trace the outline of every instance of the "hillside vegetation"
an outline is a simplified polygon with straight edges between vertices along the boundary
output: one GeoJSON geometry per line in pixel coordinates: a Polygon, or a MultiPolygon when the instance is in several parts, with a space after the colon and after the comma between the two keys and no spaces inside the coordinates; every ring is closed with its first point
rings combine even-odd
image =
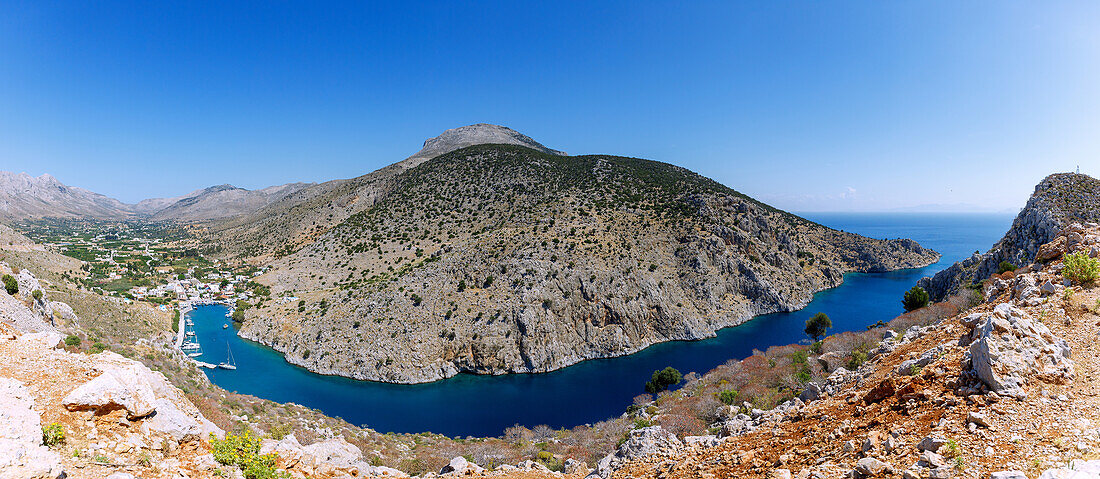
{"type": "MultiPolygon", "coordinates": [[[[702,338],[761,313],[790,310],[803,306],[816,291],[838,285],[848,271],[880,271],[931,264],[939,256],[909,240],[879,241],[833,230],[768,206],[688,170],[655,161],[609,156],[562,156],[515,145],[477,145],[448,153],[409,168],[394,168],[331,187],[328,191],[348,190],[349,183],[370,184],[371,199],[339,222],[328,195],[299,204],[279,215],[300,224],[318,219],[312,238],[283,243],[262,282],[298,301],[271,302],[249,311],[241,334],[285,351],[289,360],[317,371],[392,382],[421,382],[444,378],[463,371],[492,374],[551,370],[591,358],[628,354],[659,341],[702,338]]],[[[297,229],[282,225],[284,237],[297,229]]]]}

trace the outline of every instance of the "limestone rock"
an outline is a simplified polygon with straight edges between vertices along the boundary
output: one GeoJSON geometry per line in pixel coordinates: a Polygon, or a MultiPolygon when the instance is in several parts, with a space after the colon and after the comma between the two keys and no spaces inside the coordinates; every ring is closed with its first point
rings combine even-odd
{"type": "Polygon", "coordinates": [[[445,466],[441,469],[440,474],[462,475],[471,474],[479,474],[483,472],[483,468],[466,460],[464,457],[459,456],[454,458],[445,466]]]}
{"type": "Polygon", "coordinates": [[[535,471],[547,473],[552,472],[546,466],[539,462],[528,459],[517,464],[516,469],[524,471],[535,471]]]}
{"type": "Polygon", "coordinates": [[[892,473],[892,467],[887,463],[872,457],[866,457],[859,460],[854,470],[860,477],[877,477],[892,473]]]}
{"type": "Polygon", "coordinates": [[[683,441],[686,445],[702,447],[713,447],[719,445],[721,442],[717,435],[704,435],[702,436],[688,436],[684,437],[683,441]]]}
{"type": "Polygon", "coordinates": [[[683,443],[673,434],[664,430],[659,426],[652,426],[643,428],[632,430],[628,439],[614,452],[600,460],[594,474],[606,479],[616,469],[627,462],[638,457],[672,452],[683,447],[683,443]]]}
{"type": "Polygon", "coordinates": [[[1026,394],[1025,387],[1033,378],[1054,382],[1063,382],[1074,377],[1074,369],[1070,349],[1064,341],[1053,336],[1048,328],[1041,323],[1033,320],[1024,312],[1006,303],[1002,303],[978,325],[973,334],[977,339],[972,343],[969,349],[971,368],[988,387],[999,394],[1020,397],[1026,394]]]}
{"type": "Polygon", "coordinates": [[[847,363],[847,355],[838,351],[832,351],[820,355],[817,359],[818,361],[826,372],[831,372],[847,363]]]}
{"type": "Polygon", "coordinates": [[[822,395],[822,391],[819,385],[815,382],[809,382],[803,390],[798,397],[804,402],[808,402],[813,401],[819,399],[822,395]]]}
{"type": "Polygon", "coordinates": [[[338,437],[319,442],[303,447],[302,451],[304,455],[310,456],[317,462],[322,462],[340,466],[348,466],[362,457],[361,451],[355,446],[349,443],[342,437],[338,437]]]}
{"type": "Polygon", "coordinates": [[[1060,236],[1051,241],[1040,246],[1035,256],[1035,261],[1040,262],[1047,262],[1061,257],[1066,251],[1066,239],[1064,236],[1060,236]]]}
{"type": "Polygon", "coordinates": [[[1100,460],[1086,460],[1075,459],[1066,467],[1049,469],[1043,472],[1039,479],[1095,479],[1100,477],[1100,460]]]}
{"type": "Polygon", "coordinates": [[[204,418],[179,389],[172,386],[162,374],[150,370],[142,364],[109,351],[96,355],[96,368],[103,372],[99,376],[77,387],[63,399],[63,403],[69,410],[91,409],[98,410],[125,409],[130,420],[142,420],[140,426],[143,430],[168,436],[179,442],[185,442],[212,434],[220,436],[225,433],[204,418]]]}
{"type": "Polygon", "coordinates": [[[130,365],[114,370],[110,370],[76,388],[64,398],[63,403],[68,410],[92,409],[99,410],[117,408],[126,409],[128,419],[139,419],[155,412],[156,398],[150,385],[144,381],[144,376],[139,365],[130,365]]]}
{"type": "Polygon", "coordinates": [[[945,438],[933,436],[926,437],[918,443],[917,448],[920,451],[927,451],[936,452],[949,441],[945,438]]]}
{"type": "Polygon", "coordinates": [[[570,475],[576,475],[581,477],[586,476],[592,471],[585,462],[569,458],[564,463],[564,473],[570,475]]]}
{"type": "Polygon", "coordinates": [[[40,414],[33,408],[34,404],[30,392],[23,383],[13,379],[0,377],[0,479],[31,479],[62,478],[66,475],[62,468],[60,456],[43,445],[40,414]]]}

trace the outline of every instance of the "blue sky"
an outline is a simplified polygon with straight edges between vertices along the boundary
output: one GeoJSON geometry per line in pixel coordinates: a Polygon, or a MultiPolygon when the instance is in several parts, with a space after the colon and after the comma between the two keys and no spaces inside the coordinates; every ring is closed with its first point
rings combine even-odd
{"type": "Polygon", "coordinates": [[[0,170],[50,173],[65,182],[132,202],[223,183],[253,188],[289,182],[355,177],[406,157],[444,129],[479,122],[504,124],[572,154],[605,153],[648,158],[682,165],[780,207],[800,211],[886,210],[928,204],[950,205],[950,209],[1011,209],[1020,207],[1043,175],[1080,168],[1100,176],[1100,3],[1094,2],[307,2],[0,2],[0,170]]]}

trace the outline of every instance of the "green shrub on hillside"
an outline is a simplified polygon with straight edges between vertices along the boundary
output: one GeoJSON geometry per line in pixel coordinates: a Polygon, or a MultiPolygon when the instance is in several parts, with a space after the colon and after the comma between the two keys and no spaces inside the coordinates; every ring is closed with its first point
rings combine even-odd
{"type": "Polygon", "coordinates": [[[1096,280],[1100,272],[1100,261],[1082,252],[1065,255],[1062,276],[1078,284],[1089,284],[1096,280]]]}
{"type": "Polygon", "coordinates": [[[228,432],[223,439],[219,439],[211,433],[210,440],[212,452],[215,460],[224,465],[236,467],[243,472],[245,479],[266,479],[285,478],[290,476],[284,471],[277,471],[275,467],[278,455],[273,453],[264,455],[260,454],[261,438],[252,435],[247,431],[239,436],[228,432]]]}
{"type": "Polygon", "coordinates": [[[65,431],[62,425],[55,423],[50,424],[42,427],[42,432],[43,444],[52,448],[65,442],[65,431]]]}
{"type": "Polygon", "coordinates": [[[739,395],[739,391],[732,389],[728,389],[721,391],[718,395],[718,399],[724,404],[728,405],[732,405],[737,402],[739,395]]]}
{"type": "Polygon", "coordinates": [[[40,290],[34,290],[32,293],[32,298],[36,300],[37,301],[42,301],[43,295],[42,291],[40,290]]]}
{"type": "Polygon", "coordinates": [[[1015,271],[1018,267],[1014,264],[1010,262],[1006,261],[1001,261],[998,266],[998,274],[1002,274],[1009,271],[1015,271]]]}
{"type": "Polygon", "coordinates": [[[82,341],[80,337],[75,335],[68,335],[64,341],[67,346],[71,346],[75,347],[80,345],[82,341]]]}
{"type": "Polygon", "coordinates": [[[866,345],[861,345],[850,352],[848,360],[846,365],[846,369],[853,371],[857,369],[868,360],[868,349],[866,345]]]}
{"type": "Polygon", "coordinates": [[[914,286],[904,294],[902,302],[904,308],[906,312],[917,310],[928,305],[930,300],[928,293],[922,288],[918,286],[914,286]]]}
{"type": "Polygon", "coordinates": [[[1,278],[4,284],[6,290],[9,295],[14,295],[18,293],[19,289],[17,280],[13,276],[6,274],[1,278]]]}

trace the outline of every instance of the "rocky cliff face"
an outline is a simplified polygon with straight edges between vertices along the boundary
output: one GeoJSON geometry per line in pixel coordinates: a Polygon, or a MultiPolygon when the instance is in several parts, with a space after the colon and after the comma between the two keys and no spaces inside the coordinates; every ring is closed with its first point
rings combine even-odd
{"type": "Polygon", "coordinates": [[[271,264],[272,270],[258,280],[302,299],[250,310],[240,334],[283,351],[289,361],[320,372],[374,380],[407,383],[431,381],[464,372],[491,374],[550,371],[584,360],[628,354],[660,341],[706,338],[759,314],[801,308],[820,290],[839,285],[846,271],[882,271],[928,265],[939,256],[909,240],[876,240],[836,231],[772,208],[682,168],[653,161],[607,156],[564,157],[518,146],[481,145],[439,156],[386,180],[388,187],[377,189],[371,205],[319,235],[317,239],[271,264]]]}
{"type": "Polygon", "coordinates": [[[986,278],[997,271],[1001,262],[1006,261],[1020,267],[1033,263],[1040,246],[1053,240],[1061,229],[1072,222],[1094,222],[1100,219],[1100,180],[1081,174],[1063,173],[1050,175],[1037,185],[1030,199],[1018,215],[1006,235],[984,254],[976,254],[938,273],[934,277],[922,279],[918,284],[929,292],[933,300],[940,300],[975,282],[986,278]]]}

